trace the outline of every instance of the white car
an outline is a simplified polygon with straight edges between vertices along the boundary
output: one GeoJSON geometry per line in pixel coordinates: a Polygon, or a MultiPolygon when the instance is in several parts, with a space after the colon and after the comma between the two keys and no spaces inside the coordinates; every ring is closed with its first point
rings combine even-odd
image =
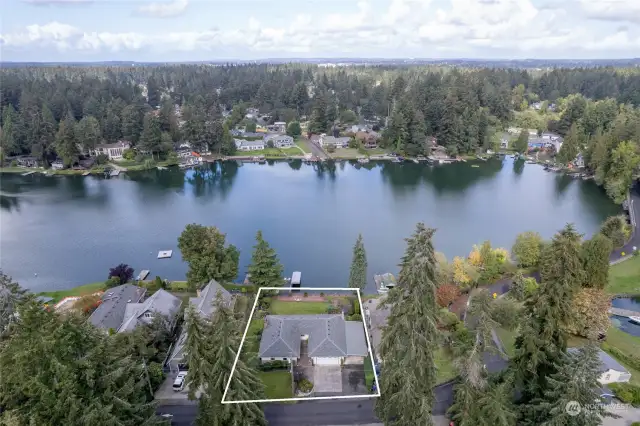
{"type": "Polygon", "coordinates": [[[173,390],[177,392],[179,392],[183,390],[185,385],[187,372],[183,371],[179,372],[173,384],[173,390]]]}

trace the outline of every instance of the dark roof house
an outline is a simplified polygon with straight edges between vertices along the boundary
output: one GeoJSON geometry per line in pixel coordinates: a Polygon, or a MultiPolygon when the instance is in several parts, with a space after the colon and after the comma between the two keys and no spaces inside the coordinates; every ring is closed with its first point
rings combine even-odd
{"type": "Polygon", "coordinates": [[[123,323],[128,303],[139,303],[143,298],[146,293],[146,289],[129,284],[125,284],[108,289],[102,296],[101,303],[98,307],[92,314],[88,320],[96,327],[106,330],[112,329],[116,332],[123,323]]]}

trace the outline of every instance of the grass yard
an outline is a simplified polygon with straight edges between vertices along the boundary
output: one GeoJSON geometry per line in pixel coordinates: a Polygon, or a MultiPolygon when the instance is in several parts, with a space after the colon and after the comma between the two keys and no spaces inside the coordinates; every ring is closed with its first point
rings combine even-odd
{"type": "Polygon", "coordinates": [[[296,146],[303,150],[306,153],[310,153],[312,152],[311,149],[308,144],[310,143],[310,142],[304,139],[298,138],[296,138],[295,142],[296,146]]]}
{"type": "Polygon", "coordinates": [[[47,296],[53,298],[53,303],[56,303],[66,297],[77,296],[82,296],[94,293],[99,291],[103,291],[105,287],[103,282],[96,282],[64,290],[55,291],[49,292],[44,292],[38,293],[38,295],[47,296]]]}
{"type": "Polygon", "coordinates": [[[459,374],[454,366],[450,355],[445,349],[441,347],[436,351],[435,356],[435,362],[437,369],[436,384],[440,384],[446,382],[455,378],[459,374]]]}
{"type": "Polygon", "coordinates": [[[375,379],[373,365],[370,355],[365,358],[364,366],[365,380],[366,387],[369,392],[372,388],[373,383],[374,385],[375,379]]]}
{"type": "Polygon", "coordinates": [[[270,313],[276,315],[321,314],[326,314],[329,304],[325,302],[285,301],[275,299],[271,302],[270,313]]]}
{"type": "Polygon", "coordinates": [[[354,159],[358,159],[356,158],[366,155],[364,154],[359,153],[357,148],[337,148],[333,153],[329,153],[329,155],[333,158],[354,159]]]}
{"type": "MultiPolygon", "coordinates": [[[[634,356],[640,358],[640,337],[636,337],[624,332],[612,325],[607,332],[607,337],[605,341],[607,345],[618,350],[628,356],[634,356]]],[[[615,357],[615,354],[611,353],[611,355],[615,358],[624,366],[628,369],[632,376],[630,382],[635,385],[640,386],[640,371],[637,369],[632,367],[620,359],[615,357]]]]}
{"type": "Polygon", "coordinates": [[[41,169],[37,169],[18,167],[0,167],[0,173],[24,173],[30,171],[37,171],[39,172],[43,170],[41,169]]]}
{"type": "Polygon", "coordinates": [[[617,264],[610,267],[609,272],[609,285],[605,288],[609,294],[619,294],[623,293],[630,294],[640,294],[640,257],[632,257],[632,258],[617,264]]]}
{"type": "Polygon", "coordinates": [[[258,336],[264,327],[264,319],[252,319],[247,334],[243,347],[242,352],[248,355],[253,353],[257,354],[259,349],[260,342],[258,336]]]}
{"type": "Polygon", "coordinates": [[[518,333],[517,329],[511,331],[500,327],[495,330],[502,343],[506,354],[510,359],[514,355],[515,351],[514,345],[515,343],[515,339],[518,333]]]}
{"type": "Polygon", "coordinates": [[[261,371],[257,374],[265,386],[265,397],[268,399],[274,399],[291,398],[293,397],[291,372],[287,371],[271,371],[265,372],[261,371]]]}

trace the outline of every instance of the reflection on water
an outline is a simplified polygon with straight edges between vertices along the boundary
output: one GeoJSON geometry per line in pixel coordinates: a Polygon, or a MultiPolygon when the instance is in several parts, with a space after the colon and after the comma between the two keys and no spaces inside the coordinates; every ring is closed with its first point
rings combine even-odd
{"type": "Polygon", "coordinates": [[[635,324],[630,322],[630,320],[626,317],[615,316],[611,316],[610,318],[613,325],[617,328],[625,332],[634,336],[640,337],[640,325],[635,324]]]}

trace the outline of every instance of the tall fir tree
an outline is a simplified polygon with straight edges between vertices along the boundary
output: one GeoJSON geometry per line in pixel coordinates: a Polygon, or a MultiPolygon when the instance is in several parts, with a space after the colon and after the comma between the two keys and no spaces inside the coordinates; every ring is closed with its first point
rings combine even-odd
{"type": "Polygon", "coordinates": [[[512,364],[519,382],[522,386],[522,402],[528,404],[533,398],[540,397],[548,388],[547,378],[556,372],[555,360],[562,356],[566,350],[567,338],[564,329],[571,320],[571,302],[575,293],[581,288],[584,273],[580,256],[581,244],[581,237],[570,224],[554,236],[551,243],[543,250],[541,262],[541,284],[537,292],[525,302],[525,318],[521,323],[520,332],[515,342],[515,354],[512,364]]]}
{"type": "Polygon", "coordinates": [[[65,166],[70,166],[74,164],[78,161],[79,152],[75,134],[75,119],[69,115],[65,120],[61,121],[55,137],[55,147],[58,154],[62,159],[65,166]]]}
{"type": "Polygon", "coordinates": [[[213,315],[210,322],[206,327],[208,336],[211,346],[205,355],[212,366],[207,373],[200,402],[200,408],[197,419],[197,424],[204,426],[233,426],[247,425],[266,426],[267,422],[260,405],[256,403],[222,404],[223,395],[226,401],[243,401],[264,399],[264,386],[258,377],[257,372],[240,357],[233,370],[234,361],[242,338],[240,321],[236,318],[231,307],[226,305],[221,294],[217,294],[213,304],[213,315]],[[225,390],[229,384],[226,396],[225,390]]]}
{"type": "Polygon", "coordinates": [[[513,146],[516,152],[521,153],[519,154],[524,154],[527,152],[528,148],[528,133],[524,128],[520,133],[513,146]]]}
{"type": "Polygon", "coordinates": [[[248,268],[250,276],[250,281],[254,286],[261,287],[279,287],[283,285],[282,272],[283,274],[283,267],[279,261],[276,251],[264,240],[261,230],[256,233],[256,243],[252,255],[252,261],[248,268]]]}
{"type": "Polygon", "coordinates": [[[581,348],[560,356],[555,360],[557,372],[547,377],[548,386],[541,396],[533,400],[520,424],[535,426],[539,425],[550,426],[601,426],[603,417],[615,417],[606,411],[603,404],[595,404],[601,393],[601,386],[598,381],[600,374],[599,370],[601,363],[598,353],[598,348],[592,342],[581,348]],[[581,408],[577,414],[567,409],[571,403],[581,408]]]}
{"type": "Polygon", "coordinates": [[[598,233],[589,240],[585,241],[582,245],[582,257],[583,265],[585,270],[583,286],[602,289],[608,284],[609,258],[613,248],[613,244],[609,238],[600,233],[598,233]]]}
{"type": "Polygon", "coordinates": [[[358,288],[363,291],[367,282],[367,264],[366,253],[361,233],[359,235],[353,249],[353,255],[349,279],[349,288],[358,288]]]}
{"type": "Polygon", "coordinates": [[[380,354],[386,370],[380,379],[381,396],[376,403],[376,413],[385,424],[399,426],[432,425],[431,415],[434,398],[433,388],[436,383],[436,367],[434,361],[434,353],[437,349],[438,331],[436,327],[438,309],[436,305],[436,262],[432,239],[435,230],[428,228],[422,223],[418,223],[415,231],[411,238],[407,238],[407,248],[402,259],[398,285],[390,291],[384,303],[391,307],[387,325],[383,332],[380,347],[380,354]]]}
{"type": "Polygon", "coordinates": [[[570,128],[568,133],[565,138],[560,150],[558,154],[558,159],[562,164],[567,164],[573,161],[576,157],[580,150],[581,146],[581,135],[576,123],[573,123],[570,128]]]}

